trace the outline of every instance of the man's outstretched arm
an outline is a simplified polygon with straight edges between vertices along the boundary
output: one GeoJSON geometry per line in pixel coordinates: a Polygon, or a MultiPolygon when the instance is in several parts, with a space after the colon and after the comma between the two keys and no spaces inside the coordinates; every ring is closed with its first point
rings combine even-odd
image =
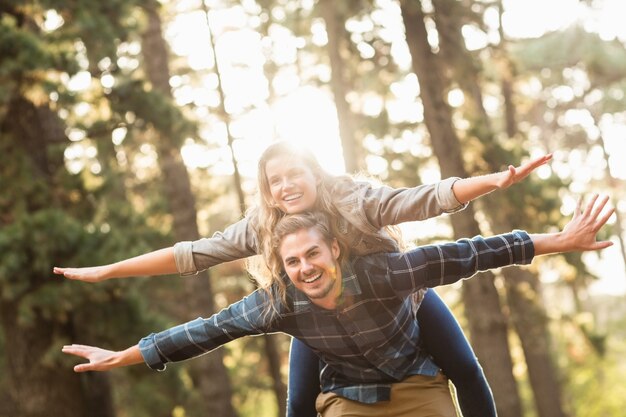
{"type": "Polygon", "coordinates": [[[580,202],[571,221],[560,232],[537,234],[531,234],[521,231],[489,237],[477,236],[471,239],[461,239],[456,242],[423,246],[404,253],[386,254],[388,265],[394,287],[402,296],[421,288],[450,284],[473,275],[477,272],[517,264],[530,264],[535,256],[565,252],[599,250],[611,246],[613,242],[596,240],[597,233],[614,212],[613,208],[604,210],[609,197],[599,199],[595,194],[582,211],[580,202]]]}
{"type": "Polygon", "coordinates": [[[274,302],[263,289],[258,289],[252,294],[205,319],[198,318],[158,333],[153,333],[141,339],[138,344],[122,351],[113,351],[91,346],[74,344],[64,346],[61,352],[90,360],[89,362],[75,366],[75,372],[96,371],[104,371],[135,364],[144,363],[154,370],[164,370],[167,363],[187,360],[207,353],[231,341],[244,336],[276,331],[271,325],[274,321],[268,319],[266,313],[272,307],[268,304],[274,302]]]}

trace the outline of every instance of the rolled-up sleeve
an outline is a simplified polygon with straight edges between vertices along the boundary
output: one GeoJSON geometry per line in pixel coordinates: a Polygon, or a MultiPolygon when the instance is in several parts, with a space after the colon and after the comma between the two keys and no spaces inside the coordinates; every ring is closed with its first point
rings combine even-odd
{"type": "Polygon", "coordinates": [[[174,255],[177,269],[180,275],[192,275],[209,268],[218,264],[248,257],[257,254],[257,241],[256,234],[246,218],[245,218],[228,227],[222,232],[216,232],[211,238],[205,238],[194,241],[187,241],[179,242],[174,245],[174,255]]]}
{"type": "Polygon", "coordinates": [[[534,256],[534,247],[531,237],[524,231],[516,230],[511,233],[485,238],[481,236],[477,236],[471,239],[461,239],[454,243],[423,246],[404,253],[387,255],[391,284],[398,293],[403,296],[422,288],[450,284],[464,278],[470,277],[477,272],[517,264],[530,264],[534,256]]]}
{"type": "Polygon", "coordinates": [[[198,270],[195,266],[193,259],[192,244],[194,242],[188,241],[182,241],[184,242],[179,242],[174,245],[174,256],[176,264],[177,269],[180,275],[190,275],[198,273],[198,270]]]}
{"type": "Polygon", "coordinates": [[[165,370],[166,365],[164,364],[167,362],[159,353],[156,346],[155,339],[156,334],[153,333],[141,339],[139,343],[139,348],[144,361],[150,368],[156,370],[161,371],[165,370]]]}
{"type": "Polygon", "coordinates": [[[454,183],[460,179],[459,177],[452,177],[443,180],[436,184],[436,197],[439,205],[444,213],[455,213],[467,207],[468,202],[464,204],[459,202],[453,192],[453,187],[454,183]]]}

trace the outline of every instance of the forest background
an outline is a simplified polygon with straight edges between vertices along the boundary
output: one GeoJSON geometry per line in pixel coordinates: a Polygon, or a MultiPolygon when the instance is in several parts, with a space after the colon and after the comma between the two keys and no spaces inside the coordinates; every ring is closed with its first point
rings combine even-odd
{"type": "Polygon", "coordinates": [[[607,192],[617,210],[601,237],[617,243],[601,253],[546,257],[525,268],[507,268],[440,290],[469,336],[491,384],[501,417],[622,416],[626,405],[626,335],[624,217],[626,213],[626,97],[626,33],[619,0],[401,0],[206,0],[0,1],[0,417],[283,416],[289,339],[284,334],[242,339],[201,358],[156,373],[142,366],[105,373],[74,374],[75,359],[61,355],[61,345],[74,342],[121,349],[137,342],[143,335],[198,316],[207,316],[254,289],[241,261],[221,265],[195,277],[145,277],[91,284],[67,281],[51,274],[52,266],[84,266],[108,263],[222,230],[254,203],[256,159],[267,145],[280,138],[310,147],[326,169],[334,173],[366,173],[394,186],[413,186],[451,176],[464,177],[498,171],[544,153],[554,152],[553,160],[522,183],[475,201],[464,212],[402,227],[406,237],[419,244],[512,230],[549,231],[566,223],[580,196],[607,192]]]}

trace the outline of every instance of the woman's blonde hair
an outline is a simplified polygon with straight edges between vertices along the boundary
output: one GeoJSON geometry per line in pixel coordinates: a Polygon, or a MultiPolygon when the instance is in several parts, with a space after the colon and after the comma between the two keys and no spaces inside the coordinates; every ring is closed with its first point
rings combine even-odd
{"type": "MultiPolygon", "coordinates": [[[[280,278],[283,270],[281,258],[274,256],[273,237],[278,224],[286,215],[275,203],[271,195],[270,186],[266,173],[266,165],[272,159],[285,156],[298,161],[305,167],[310,170],[317,180],[317,195],[315,205],[310,211],[322,212],[326,217],[329,231],[338,241],[341,247],[348,247],[345,234],[340,232],[339,225],[342,216],[333,202],[333,189],[340,183],[354,183],[354,179],[347,175],[334,176],[323,169],[313,154],[307,150],[284,141],[271,144],[264,152],[259,160],[257,174],[259,188],[257,205],[248,213],[249,219],[257,234],[259,251],[262,261],[258,257],[248,258],[248,270],[263,288],[269,289],[270,284],[275,283],[279,285],[281,300],[285,300],[284,286],[280,278]]],[[[402,241],[399,234],[390,229],[385,231],[402,248],[402,241]]]]}

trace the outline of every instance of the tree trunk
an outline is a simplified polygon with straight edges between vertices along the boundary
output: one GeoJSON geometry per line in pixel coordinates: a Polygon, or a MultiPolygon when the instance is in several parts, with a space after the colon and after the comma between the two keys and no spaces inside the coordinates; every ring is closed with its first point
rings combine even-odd
{"type": "Polygon", "coordinates": [[[54,324],[38,316],[34,321],[31,328],[25,329],[18,324],[18,304],[2,301],[0,305],[0,318],[6,344],[5,349],[6,362],[10,383],[9,395],[16,406],[18,414],[14,417],[46,417],[50,416],[79,417],[90,415],[90,408],[94,406],[88,402],[81,383],[81,378],[75,374],[71,368],[57,368],[41,363],[41,359],[50,348],[54,340],[54,324]]]}
{"type": "Polygon", "coordinates": [[[508,57],[505,50],[506,43],[506,39],[503,28],[503,22],[502,18],[504,11],[502,0],[498,0],[498,7],[500,44],[496,51],[500,53],[501,75],[502,79],[501,84],[502,94],[504,101],[506,133],[509,138],[513,138],[518,133],[516,115],[516,107],[513,100],[514,92],[513,84],[514,80],[514,66],[512,62],[508,57]]]}
{"type": "MultiPolygon", "coordinates": [[[[188,172],[173,138],[159,136],[157,148],[165,192],[173,219],[174,236],[176,240],[196,240],[200,238],[197,223],[197,215],[188,172]]],[[[234,417],[236,414],[231,402],[232,390],[228,373],[223,363],[223,351],[219,349],[200,359],[190,368],[192,377],[202,395],[204,416],[227,417],[234,417]]],[[[160,16],[154,7],[146,8],[147,28],[142,39],[143,54],[147,76],[155,89],[171,97],[168,53],[162,34],[160,16]]],[[[213,295],[208,270],[195,277],[183,280],[187,307],[186,315],[180,319],[186,320],[190,317],[207,316],[214,312],[213,295]]]]}
{"type": "Polygon", "coordinates": [[[264,347],[272,380],[272,385],[274,393],[276,397],[278,408],[278,416],[283,417],[286,415],[287,403],[287,388],[282,378],[281,369],[281,358],[277,343],[278,339],[282,336],[278,334],[273,334],[269,335],[264,335],[264,347]]]}
{"type": "MultiPolygon", "coordinates": [[[[463,297],[473,345],[482,364],[493,391],[499,415],[503,417],[521,417],[522,413],[518,387],[512,372],[512,359],[510,353],[506,320],[501,308],[498,294],[492,274],[484,274],[463,284],[463,297]]],[[[458,176],[467,178],[461,153],[459,140],[453,128],[451,110],[444,99],[445,84],[441,77],[441,68],[436,61],[437,57],[432,51],[427,39],[427,33],[420,1],[402,1],[401,10],[414,71],[418,78],[424,110],[425,122],[429,131],[434,152],[438,159],[443,177],[458,176]]],[[[452,226],[456,237],[472,236],[479,233],[479,226],[474,218],[472,208],[468,206],[466,210],[451,217],[452,226]]]]}
{"type": "Polygon", "coordinates": [[[480,62],[474,59],[465,46],[465,40],[461,31],[463,23],[462,18],[471,12],[459,2],[455,0],[433,0],[434,12],[434,18],[439,38],[439,54],[442,64],[450,75],[450,79],[458,84],[470,100],[466,100],[465,105],[471,107],[473,111],[473,116],[481,118],[483,121],[490,122],[482,102],[482,91],[478,80],[480,76],[480,62]],[[461,55],[457,55],[460,51],[461,55]]]}
{"type": "Polygon", "coordinates": [[[233,144],[234,140],[230,127],[230,117],[225,108],[225,93],[223,87],[222,77],[218,59],[214,35],[210,21],[209,14],[209,10],[204,0],[202,3],[202,9],[204,13],[209,33],[209,41],[215,64],[215,74],[218,80],[217,87],[220,99],[219,110],[226,128],[228,146],[231,156],[231,160],[233,164],[233,180],[235,184],[235,190],[238,200],[241,217],[245,214],[246,209],[245,198],[241,182],[241,177],[237,159],[235,155],[233,144]]]}
{"type": "Polygon", "coordinates": [[[543,417],[565,417],[565,413],[562,407],[562,398],[560,382],[551,356],[550,341],[548,330],[548,318],[541,304],[540,284],[536,275],[527,270],[519,268],[509,268],[503,271],[508,302],[511,312],[512,321],[520,339],[527,365],[530,384],[534,395],[535,404],[538,416],[543,417]]]}
{"type": "MultiPolygon", "coordinates": [[[[592,115],[594,119],[594,123],[600,133],[598,141],[602,150],[605,163],[605,175],[607,178],[611,189],[614,196],[619,196],[623,186],[616,178],[612,176],[610,168],[610,156],[607,150],[606,143],[598,119],[597,115],[592,112],[592,115]]],[[[614,197],[613,197],[611,203],[615,209],[615,215],[616,219],[614,228],[620,244],[620,252],[623,263],[626,267],[626,243],[623,237],[624,234],[623,221],[621,214],[618,200],[614,197]]]]}
{"type": "MultiPolygon", "coordinates": [[[[239,205],[241,218],[245,215],[246,209],[245,194],[243,190],[238,161],[235,154],[233,145],[234,139],[230,127],[230,117],[225,108],[225,95],[216,47],[214,35],[209,17],[209,9],[203,1],[202,6],[210,36],[210,43],[215,63],[215,71],[218,81],[217,86],[220,98],[220,103],[219,108],[226,126],[227,139],[234,170],[233,182],[239,205]]],[[[282,379],[280,361],[280,354],[276,343],[275,342],[276,335],[262,335],[264,348],[268,362],[268,367],[272,381],[272,386],[276,400],[279,417],[283,417],[286,415],[287,401],[287,389],[282,379]]]]}
{"type": "MultiPolygon", "coordinates": [[[[72,368],[59,366],[43,360],[55,343],[62,338],[71,339],[73,335],[71,327],[46,317],[35,309],[31,313],[31,321],[27,325],[20,323],[19,317],[23,296],[45,285],[54,285],[54,282],[44,282],[29,275],[29,271],[25,271],[19,279],[29,284],[21,295],[0,297],[0,325],[3,335],[10,398],[16,409],[15,417],[45,417],[49,416],[80,417],[87,415],[102,417],[115,417],[107,375],[103,374],[97,379],[74,373],[72,368]]],[[[57,170],[63,169],[62,155],[57,154],[57,158],[51,158],[48,152],[48,145],[66,139],[61,121],[47,105],[36,106],[23,97],[17,97],[10,101],[0,132],[0,140],[19,138],[17,144],[31,160],[38,177],[31,180],[47,182],[48,190],[52,187],[57,170]]],[[[43,208],[34,204],[29,210],[36,211],[43,208]]],[[[55,204],[52,194],[46,201],[55,204]]]]}
{"type": "Polygon", "coordinates": [[[346,75],[346,71],[344,63],[345,57],[342,57],[342,50],[346,56],[348,50],[345,46],[343,41],[345,37],[345,25],[344,14],[338,12],[338,7],[345,7],[345,4],[331,0],[319,0],[318,5],[320,13],[325,23],[328,40],[327,48],[331,70],[331,88],[336,106],[339,129],[345,163],[347,172],[351,173],[356,172],[364,168],[364,160],[361,145],[357,142],[354,115],[346,98],[348,91],[346,86],[350,85],[346,75]]]}
{"type": "MultiPolygon", "coordinates": [[[[561,403],[561,389],[556,370],[551,355],[547,316],[541,302],[539,277],[529,271],[516,268],[505,268],[503,272],[505,286],[512,322],[519,336],[525,357],[536,406],[539,417],[561,417],[565,416],[561,403]]],[[[450,0],[435,0],[438,32],[446,34],[441,37],[447,41],[440,43],[441,51],[452,60],[447,63],[453,68],[451,72],[461,87],[470,98],[470,114],[468,118],[473,121],[474,129],[487,150],[483,156],[491,172],[499,171],[502,161],[497,160],[499,156],[507,153],[498,144],[482,101],[479,66],[471,54],[465,47],[461,31],[462,25],[460,7],[458,2],[450,0]]],[[[501,194],[482,199],[493,231],[498,233],[512,230],[516,227],[511,220],[520,208],[511,206],[511,201],[501,194]]],[[[512,121],[507,118],[507,131],[515,135],[517,127],[509,125],[512,121]]],[[[510,62],[501,50],[501,61],[505,62],[510,76],[510,62]]],[[[506,105],[507,112],[514,111],[514,104],[510,102],[506,105]]],[[[505,97],[505,101],[510,101],[512,97],[505,97]]],[[[516,185],[520,189],[524,184],[516,185]]]]}

